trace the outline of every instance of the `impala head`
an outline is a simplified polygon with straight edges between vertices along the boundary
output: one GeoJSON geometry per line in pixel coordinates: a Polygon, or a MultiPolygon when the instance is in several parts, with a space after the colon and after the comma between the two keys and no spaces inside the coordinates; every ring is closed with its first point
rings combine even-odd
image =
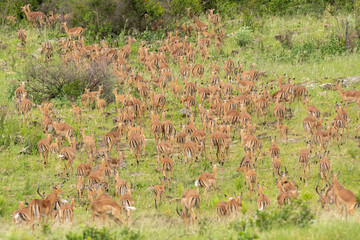
{"type": "Polygon", "coordinates": [[[22,9],[21,12],[27,13],[27,8],[28,7],[24,6],[20,8],[22,9]]]}
{"type": "Polygon", "coordinates": [[[241,166],[235,171],[239,172],[240,172],[240,171],[244,173],[244,172],[248,172],[246,171],[248,170],[246,166],[241,166]]]}
{"type": "Polygon", "coordinates": [[[264,181],[261,186],[260,184],[259,186],[259,183],[257,184],[258,188],[258,193],[259,195],[262,194],[263,190],[268,188],[264,187],[264,181]]]}
{"type": "Polygon", "coordinates": [[[52,184],[52,193],[58,194],[62,194],[64,193],[62,189],[61,189],[63,185],[63,183],[62,183],[58,185],[56,185],[52,184]]]}
{"type": "Polygon", "coordinates": [[[234,195],[236,200],[242,208],[242,200],[243,192],[241,192],[240,196],[237,196],[235,192],[234,191],[234,195]]]}
{"type": "Polygon", "coordinates": [[[332,180],[333,184],[336,184],[337,182],[337,178],[340,173],[340,172],[339,170],[337,174],[332,172],[331,175],[332,173],[332,180]]]}
{"type": "Polygon", "coordinates": [[[338,81],[336,85],[333,89],[334,91],[337,90],[341,90],[340,81],[338,81]]]}

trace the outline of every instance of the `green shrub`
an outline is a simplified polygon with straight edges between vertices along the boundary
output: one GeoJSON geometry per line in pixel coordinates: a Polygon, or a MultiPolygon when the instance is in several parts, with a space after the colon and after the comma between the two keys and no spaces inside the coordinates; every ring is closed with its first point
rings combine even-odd
{"type": "Polygon", "coordinates": [[[66,65],[62,62],[47,63],[41,62],[28,61],[23,72],[23,81],[28,80],[27,88],[29,95],[31,95],[36,103],[55,98],[67,98],[73,101],[83,93],[85,87],[89,88],[92,91],[96,91],[101,84],[103,87],[103,91],[100,98],[104,98],[108,101],[112,100],[113,96],[111,92],[115,81],[115,79],[106,63],[102,62],[99,64],[92,63],[88,69],[78,69],[72,64],[66,65]]]}
{"type": "Polygon", "coordinates": [[[0,196],[0,217],[4,217],[6,208],[7,206],[5,198],[2,196],[0,196]]]}
{"type": "Polygon", "coordinates": [[[312,213],[310,208],[306,202],[302,202],[299,200],[291,202],[291,205],[285,206],[280,210],[266,211],[257,211],[256,214],[257,217],[255,221],[256,226],[261,230],[267,230],[275,228],[285,227],[289,225],[295,225],[301,227],[308,225],[314,218],[316,216],[312,213]]]}
{"type": "Polygon", "coordinates": [[[247,221],[243,220],[236,220],[238,221],[233,221],[229,223],[229,229],[232,229],[236,231],[237,233],[237,239],[240,240],[247,240],[258,239],[259,237],[255,232],[253,228],[247,221]]]}
{"type": "Polygon", "coordinates": [[[112,235],[106,227],[104,227],[101,229],[95,229],[97,228],[87,226],[87,227],[84,228],[82,234],[79,234],[70,232],[70,233],[66,235],[66,239],[69,240],[113,240],[117,239],[114,235],[113,233],[112,235]]]}
{"type": "Polygon", "coordinates": [[[235,38],[236,43],[241,47],[244,47],[251,43],[253,39],[253,33],[248,26],[243,26],[236,32],[234,36],[235,38]]]}

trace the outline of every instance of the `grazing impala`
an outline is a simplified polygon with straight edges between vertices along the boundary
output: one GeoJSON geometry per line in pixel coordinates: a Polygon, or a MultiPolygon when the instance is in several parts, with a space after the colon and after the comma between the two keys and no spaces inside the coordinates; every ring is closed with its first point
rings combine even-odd
{"type": "Polygon", "coordinates": [[[13,215],[12,216],[13,221],[16,225],[20,225],[27,224],[30,222],[30,209],[27,205],[27,207],[24,207],[24,201],[18,201],[19,205],[18,209],[14,211],[13,215]]]}
{"type": "Polygon", "coordinates": [[[108,215],[110,219],[111,218],[118,224],[122,224],[126,225],[126,223],[121,216],[121,212],[123,211],[123,207],[119,205],[116,201],[106,198],[98,198],[95,201],[93,197],[91,201],[92,218],[94,223],[96,217],[101,217],[103,224],[105,224],[105,219],[107,214],[108,215]]]}
{"type": "Polygon", "coordinates": [[[240,196],[238,196],[234,193],[235,198],[228,198],[229,202],[228,201],[226,208],[227,206],[227,213],[230,217],[230,215],[234,218],[232,219],[237,219],[238,216],[241,210],[242,204],[242,199],[243,193],[240,194],[240,196]]]}
{"type": "Polygon", "coordinates": [[[297,199],[299,194],[298,193],[298,189],[295,190],[297,191],[291,191],[293,190],[281,192],[280,193],[277,198],[278,203],[281,209],[283,205],[284,206],[285,202],[286,204],[290,204],[290,198],[294,198],[295,200],[297,199]]]}
{"type": "Polygon", "coordinates": [[[353,214],[355,208],[358,204],[356,201],[356,197],[352,191],[344,188],[339,182],[338,184],[337,178],[340,173],[340,170],[337,174],[333,174],[332,179],[332,180],[334,187],[335,203],[337,208],[339,212],[339,214],[342,214],[344,208],[345,208],[346,214],[353,214]]]}

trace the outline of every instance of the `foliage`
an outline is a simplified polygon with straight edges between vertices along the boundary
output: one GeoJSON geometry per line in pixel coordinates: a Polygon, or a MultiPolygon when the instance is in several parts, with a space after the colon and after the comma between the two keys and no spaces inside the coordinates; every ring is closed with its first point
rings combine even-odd
{"type": "Polygon", "coordinates": [[[82,229],[82,233],[80,234],[71,232],[66,235],[66,239],[69,240],[113,240],[117,239],[132,240],[142,239],[142,238],[139,232],[136,232],[126,227],[121,230],[120,233],[113,232],[109,229],[105,227],[98,229],[93,227],[87,226],[86,227],[82,229]]]}
{"type": "Polygon", "coordinates": [[[307,225],[314,219],[315,215],[311,211],[307,203],[299,201],[293,201],[290,205],[284,206],[281,210],[265,211],[257,211],[256,214],[257,217],[255,221],[256,226],[261,230],[268,230],[274,228],[278,228],[285,227],[289,225],[295,225],[301,227],[303,227],[307,225]]]}
{"type": "Polygon", "coordinates": [[[244,47],[248,45],[252,42],[253,38],[253,33],[250,29],[250,28],[246,26],[242,26],[235,34],[235,40],[240,47],[244,47]]]}
{"type": "Polygon", "coordinates": [[[87,226],[83,229],[82,234],[75,233],[71,232],[70,233],[66,235],[66,239],[69,240],[113,240],[118,239],[113,235],[115,234],[111,234],[109,230],[105,227],[104,227],[100,229],[95,229],[97,228],[87,226]]]}
{"type": "Polygon", "coordinates": [[[48,63],[29,61],[26,65],[24,71],[24,80],[28,80],[28,91],[36,103],[55,98],[67,97],[73,101],[83,93],[85,87],[91,90],[97,90],[100,85],[102,85],[104,90],[101,96],[109,100],[112,99],[111,94],[111,90],[114,83],[114,79],[105,62],[99,64],[95,63],[90,64],[89,69],[80,70],[72,64],[66,65],[62,62],[48,63]]]}

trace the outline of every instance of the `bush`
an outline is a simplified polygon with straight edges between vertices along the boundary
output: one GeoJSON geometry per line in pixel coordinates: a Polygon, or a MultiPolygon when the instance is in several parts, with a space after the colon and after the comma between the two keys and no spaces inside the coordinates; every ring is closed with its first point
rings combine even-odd
{"type": "Polygon", "coordinates": [[[234,36],[235,38],[236,43],[241,47],[244,47],[251,43],[253,39],[253,32],[247,26],[243,26],[236,32],[234,36]]]}
{"type": "Polygon", "coordinates": [[[28,61],[25,67],[23,74],[24,78],[23,81],[28,81],[27,87],[29,95],[32,97],[34,102],[41,102],[49,99],[65,97],[73,101],[83,93],[85,88],[86,87],[93,91],[98,89],[101,84],[104,90],[101,97],[111,101],[112,97],[111,91],[113,87],[115,80],[106,63],[94,64],[96,63],[90,64],[90,67],[86,71],[82,69],[77,69],[72,63],[67,66],[63,62],[53,63],[48,63],[28,61]]]}
{"type": "Polygon", "coordinates": [[[273,228],[277,228],[286,227],[289,225],[294,225],[298,226],[303,227],[309,224],[313,220],[315,215],[312,213],[307,203],[299,200],[291,202],[291,205],[285,206],[280,210],[273,210],[272,212],[268,211],[257,211],[256,213],[257,217],[255,221],[256,226],[261,230],[268,230],[273,228]]]}
{"type": "Polygon", "coordinates": [[[82,234],[79,234],[70,232],[70,233],[66,235],[66,239],[69,240],[113,240],[117,239],[132,240],[142,239],[140,233],[129,229],[130,228],[125,227],[121,230],[120,234],[112,233],[110,232],[108,228],[104,227],[100,230],[93,227],[86,226],[83,230],[82,234]]]}
{"type": "Polygon", "coordinates": [[[66,239],[69,240],[85,240],[89,239],[94,240],[113,240],[118,239],[113,235],[115,234],[111,234],[107,228],[103,227],[103,228],[99,230],[95,228],[87,226],[83,231],[82,234],[78,234],[70,232],[70,233],[66,235],[66,239]]]}

